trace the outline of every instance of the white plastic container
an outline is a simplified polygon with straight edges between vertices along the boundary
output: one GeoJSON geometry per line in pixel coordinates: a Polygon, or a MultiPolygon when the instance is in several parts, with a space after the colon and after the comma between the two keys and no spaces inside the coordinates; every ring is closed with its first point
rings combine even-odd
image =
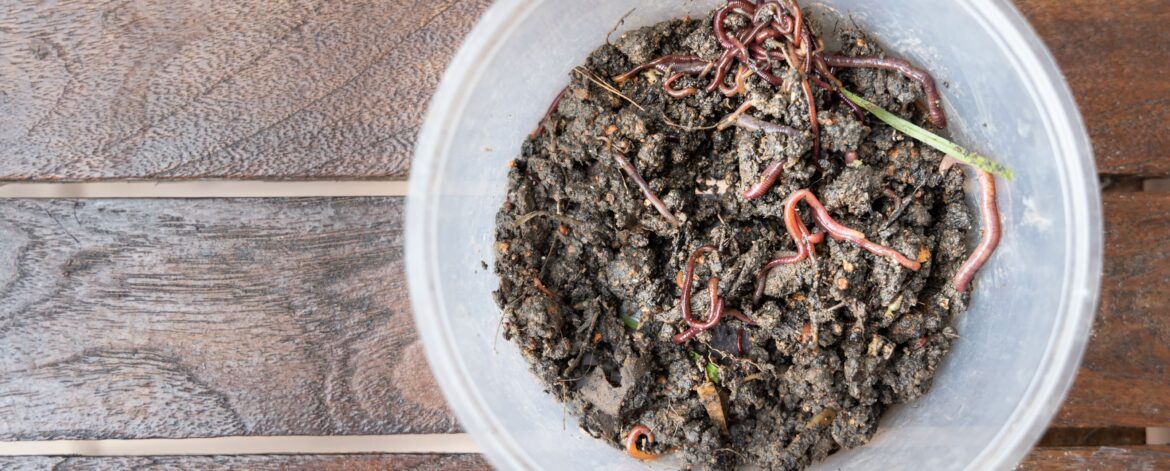
{"type": "MultiPolygon", "coordinates": [[[[1005,235],[998,251],[977,278],[973,306],[955,325],[961,334],[926,398],[888,411],[869,445],[833,456],[816,469],[1009,469],[1029,450],[1059,406],[1077,370],[1097,302],[1102,254],[1100,201],[1090,145],[1074,101],[1052,58],[1016,10],[1005,0],[822,0],[803,4],[826,14],[846,15],[878,39],[887,50],[931,70],[942,87],[952,132],[958,141],[1012,166],[1017,180],[999,185],[1005,235]]],[[[492,271],[495,214],[504,197],[507,165],[558,91],[568,82],[568,72],[600,44],[623,15],[637,7],[617,33],[687,14],[698,17],[720,4],[720,0],[503,0],[490,8],[451,64],[432,103],[415,151],[407,213],[407,264],[415,317],[433,370],[451,407],[494,465],[504,469],[640,469],[646,466],[580,431],[574,419],[540,386],[512,343],[496,338],[500,313],[490,295],[499,283],[492,271]]]]}

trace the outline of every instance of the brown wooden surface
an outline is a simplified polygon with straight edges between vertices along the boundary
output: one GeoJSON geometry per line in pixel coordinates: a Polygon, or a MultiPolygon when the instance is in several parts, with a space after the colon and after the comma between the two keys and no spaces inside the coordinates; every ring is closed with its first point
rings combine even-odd
{"type": "Polygon", "coordinates": [[[1106,193],[1104,197],[1105,227],[1105,258],[1101,305],[1084,359],[1075,384],[1053,425],[1085,427],[1130,426],[1135,427],[1170,426],[1170,313],[1170,193],[1106,193]]]}
{"type": "Polygon", "coordinates": [[[402,198],[317,198],[248,200],[109,200],[63,201],[0,200],[0,440],[296,435],[439,433],[459,430],[430,374],[411,320],[402,270],[402,198]]]}
{"type": "Polygon", "coordinates": [[[1054,54],[1073,90],[1093,141],[1099,172],[1107,174],[1162,176],[1170,174],[1170,160],[1165,156],[1170,140],[1170,76],[1166,73],[1170,58],[1170,2],[1163,0],[1015,0],[1016,4],[1029,20],[1054,54]]]}
{"type": "Polygon", "coordinates": [[[407,174],[412,145],[428,101],[445,65],[490,0],[448,0],[442,1],[374,0],[370,1],[280,0],[260,2],[176,1],[124,2],[36,2],[0,0],[0,179],[64,180],[221,177],[226,178],[399,178],[407,174]]]}
{"type": "Polygon", "coordinates": [[[297,470],[338,471],[378,471],[387,470],[410,471],[484,471],[492,469],[481,456],[469,454],[396,454],[391,455],[275,455],[241,456],[188,456],[140,457],[0,457],[0,469],[15,471],[109,471],[130,469],[139,470],[233,470],[244,469],[256,471],[297,470]]]}
{"type": "MultiPolygon", "coordinates": [[[[265,3],[190,1],[40,3],[0,0],[0,180],[52,180],[222,178],[262,179],[399,178],[407,175],[411,148],[424,108],[448,59],[484,9],[489,0],[330,2],[319,0],[283,0],[265,3]]],[[[1170,76],[1162,72],[1170,59],[1170,2],[1159,0],[1015,0],[1061,63],[1082,108],[1097,154],[1102,174],[1169,175],[1170,161],[1161,154],[1170,144],[1170,76]]]]}
{"type": "MultiPolygon", "coordinates": [[[[298,469],[371,471],[388,469],[416,471],[466,471],[491,469],[480,455],[399,454],[395,455],[309,455],[211,456],[143,457],[0,457],[0,469],[19,471],[96,471],[129,469],[146,470],[192,469],[197,470],[226,470],[231,469],[270,470],[298,469]]],[[[1027,456],[1018,467],[1018,471],[1144,471],[1170,468],[1170,447],[1135,446],[1131,447],[1073,447],[1037,449],[1027,456]]]]}
{"type": "Polygon", "coordinates": [[[1093,447],[1047,448],[1036,449],[1022,461],[1017,469],[1021,471],[1149,471],[1170,469],[1170,447],[1160,446],[1145,446],[1143,447],[1093,447]]]}
{"type": "MultiPolygon", "coordinates": [[[[459,430],[427,371],[409,315],[401,264],[401,201],[394,198],[320,198],[288,200],[0,201],[0,440],[184,437],[251,435],[440,433],[459,430]]],[[[280,0],[269,2],[27,2],[0,0],[0,180],[404,178],[421,114],[445,64],[489,0],[329,2],[321,0],[280,0]]],[[[1170,145],[1170,76],[1164,73],[1170,60],[1170,3],[1159,0],[1014,0],[1056,55],[1075,93],[1094,143],[1099,170],[1122,191],[1153,187],[1137,177],[1170,175],[1170,160],[1161,155],[1170,145]]],[[[1061,427],[1170,427],[1170,194],[1112,193],[1106,195],[1106,260],[1102,304],[1078,380],[1053,425],[1061,427]]],[[[253,469],[484,469],[483,459],[473,455],[302,456],[102,458],[0,458],[0,469],[248,468],[253,469]]],[[[1170,469],[1167,447],[1068,447],[1034,449],[1021,470],[1170,469]]]]}
{"type": "MultiPolygon", "coordinates": [[[[352,434],[449,431],[457,428],[431,380],[410,322],[401,262],[401,203],[395,198],[323,198],[290,200],[0,201],[0,360],[0,439],[130,438],[292,434],[352,434]]],[[[1170,318],[1163,313],[1170,289],[1170,193],[1106,193],[1106,258],[1102,305],[1078,380],[1054,425],[1068,427],[1170,426],[1170,318]]]]}

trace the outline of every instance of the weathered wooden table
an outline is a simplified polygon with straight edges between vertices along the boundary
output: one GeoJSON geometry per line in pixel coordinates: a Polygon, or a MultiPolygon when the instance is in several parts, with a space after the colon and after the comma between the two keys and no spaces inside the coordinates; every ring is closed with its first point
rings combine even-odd
{"type": "MultiPolygon", "coordinates": [[[[0,199],[0,441],[53,445],[45,441],[165,438],[448,434],[461,431],[429,375],[410,317],[402,264],[401,196],[234,199],[206,193],[207,199],[0,199]]],[[[451,54],[489,2],[482,0],[436,2],[281,0],[261,2],[170,1],[38,2],[0,2],[0,180],[31,182],[230,180],[405,180],[411,148],[426,102],[451,54]]],[[[1170,447],[1146,445],[1146,427],[1170,426],[1170,194],[1153,191],[1170,172],[1165,150],[1170,143],[1170,3],[1162,0],[1018,0],[1018,4],[1048,42],[1068,76],[1092,134],[1105,194],[1106,256],[1102,302],[1087,354],[1073,389],[1044,442],[1024,462],[1023,469],[1108,469],[1170,467],[1170,447]]],[[[203,456],[136,457],[0,457],[0,468],[118,468],[132,466],[466,469],[487,467],[477,454],[294,455],[234,455],[212,449],[203,456]]],[[[168,196],[165,184],[149,194],[168,196]]]]}

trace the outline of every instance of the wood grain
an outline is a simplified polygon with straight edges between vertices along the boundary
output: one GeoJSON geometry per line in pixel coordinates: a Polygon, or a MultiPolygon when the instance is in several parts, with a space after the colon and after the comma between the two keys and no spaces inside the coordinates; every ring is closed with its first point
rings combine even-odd
{"type": "Polygon", "coordinates": [[[436,455],[432,454],[388,454],[384,455],[268,455],[246,456],[179,456],[157,457],[0,457],[0,469],[16,471],[96,471],[133,469],[138,470],[168,470],[179,469],[204,471],[246,469],[256,471],[274,471],[296,469],[327,471],[379,471],[384,470],[417,471],[490,471],[490,467],[480,455],[468,454],[436,455]]]}
{"type": "Polygon", "coordinates": [[[315,435],[441,433],[459,430],[430,374],[411,320],[403,271],[402,198],[317,198],[246,200],[0,200],[0,418],[0,440],[205,437],[247,435],[315,435]]]}
{"type": "Polygon", "coordinates": [[[490,0],[448,0],[444,1],[376,0],[359,1],[291,0],[229,2],[190,0],[87,2],[32,2],[0,0],[0,180],[74,180],[168,178],[209,178],[275,179],[404,177],[407,173],[412,145],[428,100],[450,57],[490,0]]]}
{"type": "Polygon", "coordinates": [[[1105,193],[1104,198],[1105,226],[1105,258],[1101,303],[1086,354],[1073,388],[1054,422],[1055,426],[1080,427],[1135,427],[1170,426],[1170,286],[1170,193],[1105,193]]]}
{"type": "Polygon", "coordinates": [[[1099,171],[1108,174],[1162,176],[1170,174],[1170,159],[1165,159],[1165,151],[1170,145],[1170,134],[1164,131],[1170,127],[1170,76],[1166,72],[1170,59],[1170,31],[1165,26],[1170,20],[1170,3],[1163,0],[1015,0],[1016,4],[1029,20],[1055,56],[1074,92],[1093,142],[1099,171]]]}
{"type": "MultiPolygon", "coordinates": [[[[227,178],[260,179],[397,178],[407,175],[412,144],[425,106],[448,60],[489,0],[326,2],[322,0],[280,0],[269,2],[158,1],[144,2],[27,2],[0,0],[0,180],[50,180],[227,178]]],[[[1170,144],[1170,78],[1163,69],[1170,60],[1170,3],[1159,0],[1015,0],[1061,64],[1085,116],[1102,173],[1151,176],[1170,175],[1170,161],[1161,156],[1170,144]]]]}
{"type": "MultiPolygon", "coordinates": [[[[338,198],[289,200],[0,201],[0,417],[0,439],[196,437],[241,435],[406,433],[453,431],[457,426],[435,388],[410,323],[401,263],[401,200],[392,198],[338,198]]],[[[1054,425],[1062,427],[1141,427],[1170,425],[1170,315],[1170,193],[1107,193],[1106,260],[1102,304],[1081,372],[1054,425]]]]}
{"type": "Polygon", "coordinates": [[[1022,461],[1016,470],[1021,471],[1146,471],[1170,469],[1170,447],[1160,446],[1141,446],[1137,447],[1081,447],[1059,448],[1036,448],[1022,461]]]}

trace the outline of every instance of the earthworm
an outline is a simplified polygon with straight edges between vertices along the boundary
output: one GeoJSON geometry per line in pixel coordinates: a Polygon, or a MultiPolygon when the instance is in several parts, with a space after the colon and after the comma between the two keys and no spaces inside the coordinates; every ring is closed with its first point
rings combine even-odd
{"type": "Polygon", "coordinates": [[[757,61],[768,61],[768,62],[785,60],[784,52],[781,50],[771,50],[764,48],[762,44],[752,44],[749,48],[753,58],[757,61]]]}
{"type": "Polygon", "coordinates": [[[839,78],[836,77],[828,64],[825,60],[823,54],[817,54],[814,58],[814,65],[817,71],[834,85],[834,90],[840,89],[842,84],[839,78]]]}
{"type": "MultiPolygon", "coordinates": [[[[767,82],[775,86],[779,86],[783,84],[783,79],[775,75],[769,69],[771,64],[765,64],[765,66],[761,67],[754,61],[748,63],[750,70],[767,82]]],[[[769,56],[768,61],[772,60],[769,56]]]]}
{"type": "Polygon", "coordinates": [[[750,17],[754,16],[756,10],[755,6],[743,1],[731,1],[723,8],[718,10],[714,17],[713,24],[713,32],[720,45],[726,49],[736,47],[727,33],[724,24],[728,14],[735,13],[750,17]]]}
{"type": "Polygon", "coordinates": [[[752,75],[753,71],[748,67],[742,67],[737,74],[735,78],[735,90],[737,94],[742,94],[746,93],[746,80],[752,75]]]}
{"type": "Polygon", "coordinates": [[[818,121],[818,115],[815,100],[815,96],[807,78],[800,82],[808,103],[810,122],[810,130],[813,136],[813,156],[814,160],[819,159],[820,155],[820,129],[818,121]]]}
{"type": "Polygon", "coordinates": [[[718,312],[721,313],[723,309],[723,301],[719,295],[718,287],[719,279],[714,277],[708,279],[708,290],[711,300],[706,321],[700,322],[691,318],[684,316],[684,320],[690,327],[705,330],[715,326],[719,321],[720,315],[714,315],[718,312]]]}
{"type": "Polygon", "coordinates": [[[746,324],[750,326],[758,326],[755,322],[741,311],[737,309],[726,309],[725,312],[726,315],[734,318],[741,321],[746,324]]]}
{"type": "Polygon", "coordinates": [[[723,130],[732,125],[736,125],[747,111],[754,107],[754,102],[749,99],[742,103],[737,109],[720,120],[716,127],[717,130],[723,130]]]}
{"type": "Polygon", "coordinates": [[[683,72],[676,72],[665,81],[664,80],[663,87],[666,94],[674,98],[680,99],[697,94],[697,89],[693,87],[689,87],[681,89],[674,89],[672,84],[685,75],[683,72]]]}
{"type": "Polygon", "coordinates": [[[619,84],[623,83],[635,77],[640,73],[651,68],[664,72],[669,69],[677,73],[692,74],[699,74],[703,72],[710,63],[701,59],[697,56],[687,55],[668,55],[663,56],[641,65],[635,67],[626,73],[613,77],[613,80],[619,84]]]}
{"type": "Polygon", "coordinates": [[[802,137],[802,133],[798,130],[789,126],[774,123],[745,114],[737,117],[735,124],[741,128],[750,131],[763,131],[767,134],[776,133],[781,133],[794,138],[802,137]]]}
{"type": "Polygon", "coordinates": [[[834,87],[827,82],[813,75],[809,75],[808,78],[811,83],[821,89],[830,91],[834,91],[834,87]]]}
{"type": "Polygon", "coordinates": [[[750,187],[742,193],[743,198],[749,201],[757,199],[765,195],[773,187],[783,170],[783,162],[779,159],[774,159],[772,163],[768,165],[762,173],[762,177],[760,181],[750,187]]]}
{"type": "MultiPolygon", "coordinates": [[[[710,245],[706,245],[698,248],[689,256],[684,274],[682,293],[680,299],[681,311],[684,321],[691,326],[695,326],[700,324],[693,320],[691,305],[692,286],[694,275],[695,265],[700,257],[706,254],[717,251],[716,247],[710,245]]],[[[711,310],[713,312],[716,305],[716,298],[718,298],[717,285],[717,278],[716,280],[715,290],[712,291],[711,310]]]]}
{"type": "Polygon", "coordinates": [[[745,337],[745,333],[743,328],[738,328],[736,332],[737,332],[737,337],[736,344],[738,352],[738,355],[744,355],[746,351],[744,341],[745,337]]]}
{"type": "Polygon", "coordinates": [[[1001,227],[1000,216],[996,199],[997,194],[994,176],[987,172],[976,168],[981,189],[980,213],[983,226],[981,240],[970,256],[961,266],[954,279],[954,286],[960,292],[966,292],[972,279],[998,246],[1001,236],[1001,227]]]}
{"type": "Polygon", "coordinates": [[[752,72],[746,65],[741,64],[735,76],[734,84],[730,86],[720,83],[718,87],[720,92],[729,97],[733,97],[740,94],[746,93],[746,79],[752,72]]]}
{"type": "MultiPolygon", "coordinates": [[[[734,61],[741,53],[740,46],[743,46],[743,42],[748,39],[748,34],[752,31],[743,31],[743,38],[735,38],[739,42],[724,47],[726,48],[720,57],[716,62],[715,71],[715,75],[711,83],[706,87],[706,91],[710,93],[715,92],[722,85],[729,70],[734,61]]],[[[744,61],[746,64],[748,56],[744,55],[744,61]]],[[[746,48],[743,53],[746,54],[746,48]]]]}
{"type": "Polygon", "coordinates": [[[846,104],[850,107],[854,117],[859,121],[864,121],[865,115],[864,110],[859,106],[851,100],[846,97],[842,93],[838,91],[837,94],[840,99],[840,101],[846,104]]]}
{"type": "Polygon", "coordinates": [[[808,245],[802,242],[805,237],[799,237],[797,244],[797,253],[793,255],[778,258],[769,262],[757,272],[756,279],[756,289],[753,295],[753,302],[757,303],[763,297],[766,285],[765,283],[767,274],[774,268],[778,266],[801,262],[811,254],[810,245],[823,242],[824,232],[818,232],[807,236],[808,245]]]}
{"type": "Polygon", "coordinates": [[[653,191],[649,185],[642,177],[637,170],[623,154],[615,150],[611,148],[611,153],[614,159],[630,178],[634,180],[646,197],[660,214],[670,223],[675,226],[679,226],[680,222],[671,212],[665,204],[653,191]]]}
{"type": "MultiPolygon", "coordinates": [[[[789,34],[791,31],[786,31],[773,26],[769,26],[756,33],[755,36],[752,41],[762,46],[767,40],[782,38],[785,34],[789,34]]],[[[787,24],[787,28],[791,28],[791,24],[787,24]]],[[[779,25],[784,25],[787,23],[779,23],[779,25]]]]}
{"type": "Polygon", "coordinates": [[[947,125],[947,121],[935,80],[928,72],[915,67],[908,62],[900,59],[888,58],[856,57],[837,55],[825,55],[824,59],[828,65],[835,67],[858,68],[873,68],[896,71],[920,84],[923,88],[926,95],[928,112],[931,123],[937,127],[944,129],[947,125]]]}
{"type": "Polygon", "coordinates": [[[700,332],[711,328],[718,324],[722,318],[724,310],[724,300],[720,297],[718,289],[719,278],[712,277],[708,281],[708,287],[710,300],[710,305],[706,320],[702,322],[694,321],[691,306],[691,286],[694,276],[694,268],[700,256],[713,252],[717,249],[709,244],[698,248],[688,257],[680,299],[680,307],[683,319],[690,326],[687,330],[674,336],[673,340],[677,345],[688,341],[700,332]]]}
{"type": "MultiPolygon", "coordinates": [[[[679,334],[677,334],[672,338],[673,342],[680,345],[692,339],[699,333],[711,327],[690,326],[686,331],[679,334]]],[[[710,317],[707,323],[713,326],[721,320],[724,310],[724,299],[719,299],[715,310],[709,314],[710,317]]]]}
{"type": "Polygon", "coordinates": [[[626,439],[626,450],[629,455],[636,459],[646,461],[651,461],[657,459],[657,455],[646,452],[639,449],[638,444],[639,439],[645,436],[647,440],[647,445],[652,445],[655,441],[654,434],[647,426],[640,424],[636,424],[631,430],[626,439]]]}
{"type": "Polygon", "coordinates": [[[796,213],[796,205],[802,201],[806,202],[812,210],[813,218],[819,228],[835,239],[853,243],[872,253],[894,260],[902,266],[917,272],[921,267],[920,263],[905,256],[893,249],[867,240],[863,233],[840,224],[831,218],[828,212],[811,191],[807,189],[802,189],[795,192],[785,200],[784,217],[786,228],[796,244],[797,248],[796,254],[772,260],[757,272],[756,280],[757,284],[753,299],[757,302],[763,297],[766,276],[769,271],[777,266],[795,263],[814,256],[814,245],[822,242],[824,234],[818,233],[810,234],[807,228],[796,213]]]}
{"type": "Polygon", "coordinates": [[[803,19],[803,14],[799,7],[794,0],[788,0],[789,5],[785,8],[793,14],[794,22],[794,32],[796,32],[793,43],[794,47],[801,47],[801,33],[804,24],[803,19]]]}
{"type": "Polygon", "coordinates": [[[541,119],[537,127],[530,133],[529,138],[540,135],[545,129],[545,124],[552,114],[557,108],[570,88],[567,86],[559,92],[550,105],[541,119]]]}
{"type": "Polygon", "coordinates": [[[828,212],[811,191],[807,189],[802,189],[790,196],[785,208],[785,220],[796,219],[795,214],[796,204],[800,201],[805,201],[812,210],[813,217],[819,227],[825,230],[835,240],[851,242],[874,254],[888,258],[911,270],[916,271],[922,267],[920,263],[905,256],[893,249],[868,240],[864,234],[859,231],[845,226],[832,219],[828,212]]]}
{"type": "Polygon", "coordinates": [[[718,60],[716,61],[715,72],[713,79],[710,84],[706,87],[706,91],[710,93],[716,91],[723,82],[727,72],[736,57],[734,49],[726,49],[718,60]]]}

